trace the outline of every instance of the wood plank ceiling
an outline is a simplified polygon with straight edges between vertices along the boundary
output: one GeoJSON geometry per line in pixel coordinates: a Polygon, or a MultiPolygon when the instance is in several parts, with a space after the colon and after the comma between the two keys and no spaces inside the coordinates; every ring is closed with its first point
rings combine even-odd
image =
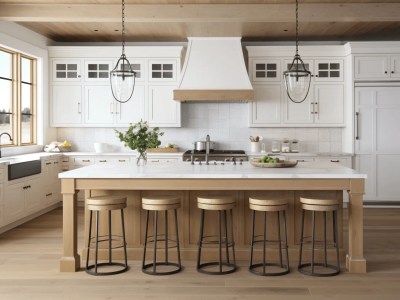
{"type": "MultiPolygon", "coordinates": [[[[244,41],[271,41],[292,40],[295,33],[294,0],[152,0],[126,0],[126,33],[128,41],[185,41],[188,36],[242,36],[244,41]]],[[[0,21],[13,21],[33,30],[57,42],[101,42],[120,41],[120,30],[121,0],[0,0],[0,21]]],[[[348,0],[300,0],[300,30],[301,40],[400,40],[400,0],[348,0]]]]}

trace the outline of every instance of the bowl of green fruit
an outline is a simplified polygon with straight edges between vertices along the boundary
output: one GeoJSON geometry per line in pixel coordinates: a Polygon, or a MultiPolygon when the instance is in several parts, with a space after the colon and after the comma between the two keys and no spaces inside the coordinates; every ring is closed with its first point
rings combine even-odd
{"type": "Polygon", "coordinates": [[[250,162],[253,166],[257,167],[268,168],[283,168],[294,167],[297,165],[297,161],[284,160],[280,160],[278,157],[268,156],[269,155],[259,158],[250,160],[250,162]]]}

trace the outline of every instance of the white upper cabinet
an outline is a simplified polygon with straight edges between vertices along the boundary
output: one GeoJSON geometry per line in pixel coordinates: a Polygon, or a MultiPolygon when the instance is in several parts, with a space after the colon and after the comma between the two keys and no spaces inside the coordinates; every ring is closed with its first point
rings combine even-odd
{"type": "Polygon", "coordinates": [[[268,59],[253,59],[251,65],[251,79],[253,83],[264,82],[274,82],[281,81],[282,77],[281,64],[280,60],[276,59],[266,60],[268,59]]]}
{"type": "Polygon", "coordinates": [[[284,119],[285,123],[290,124],[296,124],[300,125],[309,124],[314,124],[314,101],[312,101],[313,97],[313,91],[311,86],[310,90],[308,95],[304,101],[300,103],[295,103],[291,101],[286,93],[286,89],[284,92],[284,100],[285,98],[284,107],[284,119]]]}
{"type": "Polygon", "coordinates": [[[268,85],[255,85],[254,88],[255,96],[255,100],[250,106],[250,127],[262,127],[269,124],[281,124],[281,106],[282,84],[270,84],[268,85]]]}
{"type": "Polygon", "coordinates": [[[133,71],[136,72],[134,93],[131,99],[125,103],[119,103],[113,97],[110,84],[110,73],[114,68],[120,53],[120,48],[112,46],[55,46],[49,48],[49,55],[51,59],[50,70],[50,85],[51,125],[55,127],[114,127],[118,126],[124,127],[142,120],[147,121],[154,126],[180,127],[181,121],[181,104],[172,99],[172,91],[176,86],[180,71],[180,66],[182,46],[144,46],[126,47],[127,56],[133,71]]]}
{"type": "Polygon", "coordinates": [[[85,81],[94,82],[98,82],[110,81],[110,72],[113,68],[113,62],[110,60],[85,60],[85,81]]]}
{"type": "Polygon", "coordinates": [[[81,60],[69,59],[56,59],[52,60],[52,81],[57,82],[74,82],[81,81],[81,60]]]}
{"type": "Polygon", "coordinates": [[[124,103],[120,103],[115,101],[116,108],[115,113],[115,122],[120,125],[125,124],[123,125],[127,125],[130,123],[135,123],[139,121],[144,118],[144,114],[145,92],[145,87],[136,85],[134,91],[132,98],[128,102],[124,103]]]}
{"type": "Polygon", "coordinates": [[[344,124],[344,89],[343,85],[337,84],[338,85],[319,84],[314,86],[314,112],[313,110],[314,122],[317,124],[344,124]]]}
{"type": "Polygon", "coordinates": [[[150,86],[149,89],[148,117],[149,125],[152,127],[158,126],[163,127],[181,127],[181,102],[173,100],[173,91],[175,88],[175,86],[150,86]]]}
{"type": "Polygon", "coordinates": [[[390,78],[389,65],[389,55],[369,55],[367,56],[356,56],[354,61],[355,65],[354,76],[355,79],[374,80],[382,80],[390,78]]]}
{"type": "Polygon", "coordinates": [[[85,123],[90,124],[114,124],[115,102],[112,94],[111,89],[109,85],[102,86],[85,86],[85,123]]]}
{"type": "Polygon", "coordinates": [[[51,89],[52,108],[51,112],[52,126],[66,126],[77,125],[82,124],[82,113],[83,109],[82,92],[82,87],[79,85],[53,85],[51,89]]]}
{"type": "Polygon", "coordinates": [[[354,61],[354,80],[379,80],[399,80],[400,76],[400,54],[390,55],[386,54],[378,55],[356,55],[354,61]]]}

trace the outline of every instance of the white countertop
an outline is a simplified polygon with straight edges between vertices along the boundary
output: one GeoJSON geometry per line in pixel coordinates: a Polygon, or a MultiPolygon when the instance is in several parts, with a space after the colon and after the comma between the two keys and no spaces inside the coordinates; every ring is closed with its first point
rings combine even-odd
{"type": "Polygon", "coordinates": [[[332,152],[319,153],[301,152],[296,153],[294,152],[283,153],[283,152],[274,153],[270,152],[246,152],[246,155],[251,156],[260,156],[271,155],[280,156],[307,157],[315,157],[319,156],[330,157],[345,157],[343,156],[349,157],[353,156],[353,154],[340,152],[336,153],[332,152]]]}
{"type": "Polygon", "coordinates": [[[43,158],[51,158],[59,156],[63,154],[64,153],[53,153],[41,152],[37,152],[39,153],[34,153],[26,154],[11,156],[0,158],[0,164],[5,163],[3,164],[8,164],[18,162],[30,161],[35,160],[39,160],[43,158]]]}
{"type": "MultiPolygon", "coordinates": [[[[106,153],[86,152],[64,152],[60,154],[62,154],[66,156],[131,156],[135,157],[137,156],[137,152],[116,152],[106,153]]],[[[149,152],[148,151],[147,156],[182,156],[184,152],[149,152]]]]}
{"type": "Polygon", "coordinates": [[[155,165],[149,164],[143,167],[139,167],[134,163],[119,165],[110,164],[106,165],[93,165],[65,172],[59,174],[59,178],[104,179],[130,179],[212,179],[279,179],[315,179],[319,178],[332,179],[366,178],[366,174],[360,174],[354,170],[334,164],[314,163],[299,163],[295,168],[257,168],[246,162],[241,165],[226,164],[224,165],[192,165],[187,162],[179,162],[174,164],[160,165],[155,165]]]}

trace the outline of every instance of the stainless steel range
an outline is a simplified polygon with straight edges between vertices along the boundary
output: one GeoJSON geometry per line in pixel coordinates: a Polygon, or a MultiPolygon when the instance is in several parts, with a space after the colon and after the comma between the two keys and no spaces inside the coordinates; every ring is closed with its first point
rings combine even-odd
{"type": "MultiPolygon", "coordinates": [[[[215,161],[237,162],[238,163],[249,160],[247,156],[243,150],[210,150],[208,160],[213,163],[215,161]]],[[[204,150],[198,151],[200,150],[187,150],[183,155],[183,161],[188,161],[188,162],[192,161],[206,162],[206,151],[204,150]]]]}

